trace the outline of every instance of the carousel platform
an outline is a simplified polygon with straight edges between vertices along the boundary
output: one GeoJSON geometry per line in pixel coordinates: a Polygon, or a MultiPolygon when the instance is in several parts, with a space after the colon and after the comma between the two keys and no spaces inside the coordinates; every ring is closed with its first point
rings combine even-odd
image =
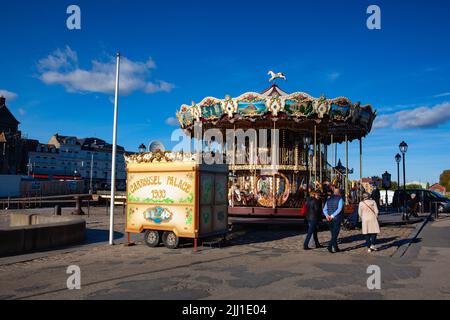
{"type": "MultiPolygon", "coordinates": [[[[276,208],[254,207],[228,207],[228,215],[231,217],[272,217],[291,218],[295,218],[304,219],[303,208],[276,208]]],[[[346,205],[344,213],[347,216],[353,214],[356,207],[355,205],[346,205]]]]}
{"type": "MultiPolygon", "coordinates": [[[[286,225],[293,226],[297,225],[299,226],[305,223],[304,217],[299,214],[300,211],[296,211],[298,212],[297,216],[293,215],[289,217],[290,216],[280,216],[282,215],[274,216],[276,215],[269,216],[259,215],[261,216],[254,215],[250,216],[236,215],[230,215],[229,220],[230,224],[255,225],[286,225]]],[[[378,220],[381,226],[399,226],[404,225],[415,224],[422,221],[427,218],[430,214],[422,214],[417,217],[411,217],[406,221],[402,219],[402,213],[387,213],[385,214],[380,214],[378,220]]]]}
{"type": "Polygon", "coordinates": [[[242,217],[248,216],[255,217],[282,217],[301,218],[303,217],[301,213],[303,208],[275,208],[253,207],[229,207],[228,212],[229,216],[242,217]]]}

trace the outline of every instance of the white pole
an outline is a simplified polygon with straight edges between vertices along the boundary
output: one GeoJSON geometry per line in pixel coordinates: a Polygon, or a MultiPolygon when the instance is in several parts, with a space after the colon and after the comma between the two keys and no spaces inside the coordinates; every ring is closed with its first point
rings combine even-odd
{"type": "Polygon", "coordinates": [[[93,171],[93,167],[94,155],[92,151],[91,155],[91,159],[90,174],[90,182],[89,193],[92,194],[93,192],[92,187],[93,171]]]}
{"type": "Polygon", "coordinates": [[[115,88],[114,113],[113,136],[112,164],[111,171],[111,190],[110,213],[110,225],[109,244],[112,245],[114,244],[113,239],[114,241],[114,214],[115,192],[116,157],[117,141],[117,129],[118,107],[119,81],[120,53],[117,53],[116,79],[115,88]]]}

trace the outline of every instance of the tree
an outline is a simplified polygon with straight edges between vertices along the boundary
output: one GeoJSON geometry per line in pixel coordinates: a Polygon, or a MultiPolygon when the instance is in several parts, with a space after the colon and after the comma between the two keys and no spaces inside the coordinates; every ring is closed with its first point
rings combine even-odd
{"type": "Polygon", "coordinates": [[[398,183],[396,181],[392,181],[391,183],[391,187],[390,190],[394,190],[394,191],[398,189],[398,183]]]}
{"type": "Polygon", "coordinates": [[[439,183],[446,188],[447,192],[448,191],[450,190],[450,170],[444,170],[440,177],[439,183]]]}
{"type": "Polygon", "coordinates": [[[422,185],[416,184],[407,184],[406,187],[406,189],[423,189],[422,185]]]}

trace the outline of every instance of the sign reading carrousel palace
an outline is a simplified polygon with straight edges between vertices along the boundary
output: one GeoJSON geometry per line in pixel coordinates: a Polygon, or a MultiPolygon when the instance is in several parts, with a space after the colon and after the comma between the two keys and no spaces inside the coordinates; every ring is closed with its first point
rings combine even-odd
{"type": "Polygon", "coordinates": [[[226,233],[228,228],[228,212],[227,197],[228,169],[226,165],[211,165],[199,164],[192,158],[184,155],[180,158],[176,158],[176,154],[167,152],[132,155],[126,158],[127,166],[127,209],[126,232],[137,233],[146,232],[155,242],[161,238],[163,242],[169,236],[178,243],[178,238],[190,238],[195,239],[213,235],[226,233]]]}

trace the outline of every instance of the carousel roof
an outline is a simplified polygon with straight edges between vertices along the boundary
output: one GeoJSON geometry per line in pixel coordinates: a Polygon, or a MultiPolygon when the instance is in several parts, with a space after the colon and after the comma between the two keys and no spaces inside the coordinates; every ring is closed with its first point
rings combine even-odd
{"type": "Polygon", "coordinates": [[[189,105],[184,104],[176,114],[182,128],[192,134],[194,123],[201,123],[204,129],[213,128],[223,129],[250,128],[273,128],[275,123],[276,127],[310,134],[315,126],[322,137],[334,136],[334,142],[343,142],[346,136],[350,141],[366,136],[371,130],[376,114],[371,105],[361,106],[359,102],[353,104],[347,97],[339,97],[332,99],[328,99],[324,96],[317,98],[303,92],[287,93],[275,84],[273,84],[262,93],[248,92],[234,98],[227,95],[224,99],[220,99],[208,96],[198,103],[193,102],[189,105]]]}

